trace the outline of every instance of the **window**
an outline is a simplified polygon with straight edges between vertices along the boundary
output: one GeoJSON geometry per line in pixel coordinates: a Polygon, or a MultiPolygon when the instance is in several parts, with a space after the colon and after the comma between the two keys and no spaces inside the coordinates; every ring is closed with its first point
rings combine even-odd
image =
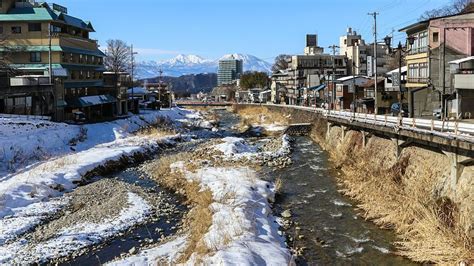
{"type": "MultiPolygon", "coordinates": [[[[0,35],[3,34],[3,26],[0,26],[0,35]]],[[[1,1],[2,0],[0,0],[0,1],[1,1]]]]}
{"type": "Polygon", "coordinates": [[[31,52],[30,55],[30,62],[41,62],[41,52],[31,52]]]}
{"type": "Polygon", "coordinates": [[[62,29],[60,27],[56,26],[53,25],[51,29],[53,33],[61,33],[62,31],[62,29]]]}
{"type": "Polygon", "coordinates": [[[0,8],[4,7],[3,6],[3,0],[0,0],[0,8]]]}
{"type": "Polygon", "coordinates": [[[29,23],[28,26],[28,31],[31,32],[38,32],[42,30],[41,23],[29,23]]]}
{"type": "Polygon", "coordinates": [[[439,33],[437,32],[433,32],[432,38],[434,43],[435,41],[437,43],[439,40],[439,33]]]}
{"type": "Polygon", "coordinates": [[[11,29],[12,34],[21,34],[21,26],[12,26],[11,29]]]}
{"type": "Polygon", "coordinates": [[[428,78],[428,63],[420,63],[419,66],[419,77],[422,78],[428,78]]]}

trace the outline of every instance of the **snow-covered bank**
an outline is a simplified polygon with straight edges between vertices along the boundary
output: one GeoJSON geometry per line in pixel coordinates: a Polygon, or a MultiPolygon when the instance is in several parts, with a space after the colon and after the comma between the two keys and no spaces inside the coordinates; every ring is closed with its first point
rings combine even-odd
{"type": "MultiPolygon", "coordinates": [[[[48,126],[42,126],[36,131],[36,126],[31,128],[30,135],[21,135],[17,129],[17,125],[8,124],[0,129],[8,128],[1,137],[11,141],[2,144],[9,150],[21,151],[22,154],[30,154],[25,161],[33,162],[39,159],[32,155],[44,143],[49,143],[49,138],[53,144],[47,144],[45,150],[56,157],[44,162],[37,162],[20,170],[16,173],[0,177],[0,255],[0,261],[5,263],[16,257],[22,255],[16,253],[25,244],[23,240],[10,244],[12,240],[36,226],[66,205],[68,201],[60,197],[65,193],[74,190],[84,175],[97,167],[112,161],[116,161],[123,157],[127,157],[156,148],[161,143],[173,143],[180,135],[160,137],[136,136],[132,134],[141,128],[154,124],[167,118],[176,125],[187,122],[191,125],[199,124],[201,118],[190,111],[179,109],[172,109],[156,112],[148,112],[142,115],[112,122],[89,125],[81,127],[47,122],[48,126]],[[74,131],[83,134],[80,141],[74,143],[72,150],[69,137],[74,137],[74,131]],[[17,139],[10,137],[17,133],[21,136],[17,139]]],[[[37,251],[37,258],[45,258],[52,257],[45,253],[48,249],[54,250],[55,254],[61,256],[73,249],[78,249],[82,247],[80,235],[84,233],[89,245],[108,237],[106,228],[95,235],[92,231],[85,231],[81,233],[80,228],[68,228],[73,231],[64,232],[65,236],[72,232],[74,237],[57,240],[51,247],[45,246],[39,249],[46,251],[37,251]],[[65,251],[60,253],[64,245],[65,251]]],[[[122,225],[129,226],[141,222],[138,218],[122,225]]],[[[114,225],[114,230],[120,230],[120,226],[114,225]]],[[[99,230],[101,226],[96,226],[95,230],[99,230]]]]}
{"type": "MultiPolygon", "coordinates": [[[[183,259],[187,260],[184,265],[287,265],[293,262],[293,258],[282,236],[278,233],[279,225],[272,213],[271,204],[274,200],[275,188],[273,184],[259,178],[254,166],[257,160],[241,161],[242,157],[251,158],[262,158],[267,156],[271,159],[275,159],[280,156],[287,156],[290,152],[288,136],[284,136],[276,140],[273,152],[256,145],[252,145],[240,138],[232,137],[202,145],[186,157],[173,157],[163,161],[171,164],[170,175],[173,180],[181,180],[198,185],[202,194],[211,192],[212,199],[195,207],[209,209],[211,214],[209,218],[205,216],[206,221],[201,221],[197,226],[210,223],[210,227],[205,232],[186,237],[188,241],[175,241],[142,251],[137,255],[114,262],[113,265],[153,265],[157,262],[164,261],[173,264],[183,259]],[[195,249],[185,255],[180,250],[186,250],[188,244],[196,240],[208,250],[204,253],[195,249]],[[168,252],[171,245],[176,252],[172,253],[168,252]],[[233,164],[222,164],[229,159],[233,164]],[[186,158],[193,158],[189,162],[186,158]]],[[[163,168],[158,161],[146,167],[151,173],[163,168]]],[[[175,181],[178,189],[182,189],[182,181],[175,181]]],[[[192,194],[193,199],[201,195],[192,194]]],[[[160,171],[155,178],[160,178],[160,171]]],[[[189,195],[186,190],[184,194],[189,195]]],[[[267,139],[267,143],[272,141],[267,139]]]]}
{"type": "Polygon", "coordinates": [[[185,247],[186,243],[186,236],[180,236],[173,240],[153,248],[147,249],[140,252],[139,254],[106,264],[108,266],[112,266],[145,265],[149,266],[160,265],[173,265],[176,259],[185,247]]]}
{"type": "Polygon", "coordinates": [[[69,228],[64,229],[53,238],[43,243],[31,247],[25,239],[18,241],[0,247],[0,263],[16,263],[21,264],[26,263],[45,262],[52,258],[56,258],[66,256],[72,252],[91,245],[96,244],[134,225],[143,221],[151,208],[145,200],[136,194],[129,192],[128,197],[128,207],[122,210],[120,214],[116,217],[106,219],[99,223],[92,223],[84,222],[69,228]]]}
{"type": "Polygon", "coordinates": [[[189,173],[185,175],[188,180],[200,182],[203,189],[211,189],[213,196],[214,202],[211,206],[213,213],[212,224],[204,238],[205,244],[215,252],[201,258],[197,254],[193,254],[187,264],[193,265],[201,260],[204,264],[213,265],[211,264],[226,265],[234,264],[241,265],[257,265],[263,262],[268,265],[287,265],[292,259],[284,240],[278,233],[279,226],[276,222],[269,204],[274,198],[274,190],[272,185],[267,182],[261,180],[256,176],[256,172],[248,168],[229,169],[225,168],[204,168],[195,173],[189,173]]]}
{"type": "Polygon", "coordinates": [[[122,119],[110,122],[82,125],[71,125],[63,123],[57,123],[46,121],[39,121],[18,119],[0,118],[0,181],[20,170],[24,167],[33,163],[50,159],[59,156],[85,150],[100,144],[112,142],[126,137],[143,127],[156,123],[160,119],[169,119],[173,121],[195,121],[202,118],[189,110],[179,109],[166,109],[158,112],[147,111],[126,119],[122,119]]]}

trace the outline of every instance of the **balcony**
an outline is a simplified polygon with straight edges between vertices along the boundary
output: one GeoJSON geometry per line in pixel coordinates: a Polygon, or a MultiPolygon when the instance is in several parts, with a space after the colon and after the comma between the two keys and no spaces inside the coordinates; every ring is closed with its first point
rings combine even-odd
{"type": "Polygon", "coordinates": [[[66,33],[53,33],[53,36],[58,39],[64,39],[62,38],[72,39],[75,41],[88,43],[89,44],[98,45],[98,40],[97,40],[86,38],[80,35],[74,35],[66,33]]]}
{"type": "Polygon", "coordinates": [[[424,84],[428,83],[429,79],[430,78],[424,77],[423,78],[417,77],[408,77],[407,79],[408,83],[411,83],[424,84]]]}
{"type": "Polygon", "coordinates": [[[50,85],[49,78],[50,77],[40,76],[30,76],[26,77],[16,77],[10,78],[10,84],[12,87],[27,86],[35,86],[46,85],[50,85]]]}
{"type": "Polygon", "coordinates": [[[455,89],[470,89],[474,90],[474,74],[456,74],[454,79],[454,83],[455,89]]]}
{"type": "Polygon", "coordinates": [[[426,46],[422,47],[413,48],[411,49],[408,54],[411,55],[413,55],[423,53],[427,53],[428,51],[428,47],[426,46]]]}

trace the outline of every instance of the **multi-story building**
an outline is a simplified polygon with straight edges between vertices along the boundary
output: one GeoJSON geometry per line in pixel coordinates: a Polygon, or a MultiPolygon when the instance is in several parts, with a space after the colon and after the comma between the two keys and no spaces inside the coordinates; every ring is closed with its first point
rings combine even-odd
{"type": "MultiPolygon", "coordinates": [[[[113,96],[117,100],[115,108],[117,116],[124,116],[128,114],[129,110],[129,104],[130,106],[129,100],[128,89],[132,87],[133,85],[130,74],[126,72],[117,72],[119,73],[111,72],[104,72],[104,93],[113,96]]],[[[132,110],[130,108],[130,111],[137,112],[132,110]]]]}
{"type": "MultiPolygon", "coordinates": [[[[346,35],[340,37],[339,54],[347,56],[350,72],[354,75],[372,76],[375,74],[374,61],[375,58],[374,53],[375,49],[373,44],[366,44],[361,35],[349,28],[348,29],[346,35]]],[[[377,44],[377,70],[378,76],[383,76],[389,69],[388,65],[390,58],[387,54],[387,46],[384,44],[377,44]]]]}
{"type": "Polygon", "coordinates": [[[452,81],[452,87],[456,92],[456,99],[452,101],[451,106],[447,106],[451,113],[455,113],[458,118],[470,119],[474,118],[474,56],[464,58],[450,62],[450,78],[452,81]]]}
{"type": "MultiPolygon", "coordinates": [[[[316,87],[327,81],[331,80],[332,78],[336,79],[340,77],[347,76],[348,73],[346,55],[335,55],[325,54],[322,47],[317,46],[317,39],[308,34],[307,39],[307,47],[305,47],[305,54],[301,55],[295,55],[288,59],[288,69],[272,75],[272,93],[274,100],[281,101],[279,95],[285,95],[285,103],[294,105],[301,103],[303,95],[304,88],[316,87]],[[285,91],[281,91],[284,87],[285,91]]],[[[332,91],[329,91],[325,94],[330,98],[333,96],[332,91]]]]}
{"type": "Polygon", "coordinates": [[[238,80],[243,73],[243,61],[238,59],[234,59],[233,55],[231,59],[227,59],[221,60],[219,61],[218,78],[218,86],[231,84],[238,80]]]}
{"type": "Polygon", "coordinates": [[[409,112],[412,117],[432,116],[434,110],[441,109],[442,114],[449,116],[449,106],[453,100],[457,98],[456,92],[453,88],[449,73],[449,62],[452,61],[474,55],[474,11],[451,16],[440,17],[418,22],[403,28],[399,31],[407,33],[408,37],[414,38],[414,44],[409,47],[409,55],[406,57],[408,69],[407,83],[406,86],[408,90],[409,112]]]}
{"type": "Polygon", "coordinates": [[[55,4],[37,3],[33,0],[26,1],[14,0],[2,0],[0,7],[0,33],[5,40],[0,49],[4,57],[11,67],[23,74],[50,76],[50,64],[52,69],[51,74],[54,81],[62,85],[54,94],[57,120],[68,119],[72,118],[74,112],[83,111],[90,120],[101,116],[102,105],[109,105],[115,102],[113,96],[102,94],[103,84],[103,74],[104,70],[103,61],[104,54],[99,50],[97,41],[90,38],[90,34],[94,29],[91,23],[69,15],[66,8],[55,4]]]}

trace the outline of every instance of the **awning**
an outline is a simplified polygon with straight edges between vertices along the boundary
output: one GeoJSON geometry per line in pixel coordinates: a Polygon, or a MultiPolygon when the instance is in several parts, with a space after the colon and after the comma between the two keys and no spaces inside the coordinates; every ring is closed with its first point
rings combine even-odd
{"type": "Polygon", "coordinates": [[[102,87],[103,85],[103,81],[99,81],[101,80],[97,81],[73,81],[75,82],[68,81],[64,83],[64,87],[67,89],[74,88],[81,88],[98,87],[102,87]]]}
{"type": "Polygon", "coordinates": [[[69,107],[76,107],[74,108],[83,107],[87,107],[100,105],[113,103],[117,102],[116,98],[110,95],[96,95],[94,96],[89,96],[81,97],[71,100],[69,100],[69,107]]]}
{"type": "Polygon", "coordinates": [[[307,90],[313,90],[317,92],[326,88],[326,84],[321,84],[321,85],[313,87],[311,87],[307,90]]]}
{"type": "Polygon", "coordinates": [[[474,60],[474,56],[469,56],[471,57],[468,57],[452,61],[449,62],[449,64],[460,64],[465,62],[474,60]]]}
{"type": "Polygon", "coordinates": [[[362,99],[358,99],[357,102],[362,103],[375,102],[375,99],[373,98],[364,98],[362,99]]]}

